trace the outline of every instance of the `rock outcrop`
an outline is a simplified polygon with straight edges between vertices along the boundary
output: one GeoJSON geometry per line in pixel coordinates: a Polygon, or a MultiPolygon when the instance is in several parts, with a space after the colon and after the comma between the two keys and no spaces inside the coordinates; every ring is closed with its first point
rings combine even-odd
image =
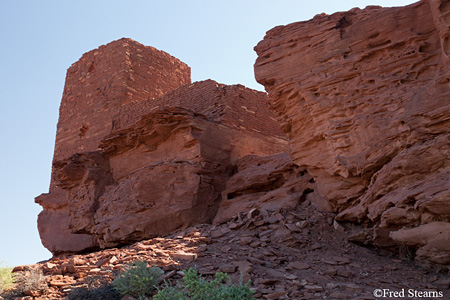
{"type": "Polygon", "coordinates": [[[37,197],[36,201],[44,208],[38,219],[38,226],[43,244],[54,254],[87,251],[98,248],[114,247],[161,235],[196,224],[211,222],[216,215],[227,180],[233,173],[240,158],[249,155],[265,156],[287,151],[287,141],[266,104],[267,95],[241,86],[226,86],[210,80],[191,84],[189,67],[166,53],[123,38],[86,54],[69,68],[61,106],[56,139],[50,192],[37,197]]]}
{"type": "Polygon", "coordinates": [[[315,186],[314,180],[307,172],[305,168],[299,167],[293,163],[286,152],[282,153],[262,157],[254,155],[249,155],[242,158],[237,162],[238,171],[226,183],[226,187],[222,194],[222,200],[213,223],[222,223],[241,212],[249,211],[253,209],[258,209],[275,210],[279,208],[294,208],[299,204],[308,200],[315,203],[319,200],[310,197],[318,195],[313,193],[315,186]]]}
{"type": "Polygon", "coordinates": [[[269,94],[271,107],[277,114],[283,129],[290,139],[290,155],[295,164],[305,167],[316,182],[316,192],[329,203],[331,210],[338,213],[337,220],[362,224],[367,228],[353,237],[365,237],[360,242],[391,248],[413,247],[417,261],[425,264],[429,262],[450,266],[449,222],[450,186],[450,2],[441,0],[424,0],[405,7],[392,8],[370,7],[327,15],[317,15],[312,20],[278,27],[268,31],[264,39],[255,48],[258,58],[255,64],[256,80],[264,85],[269,94]]]}

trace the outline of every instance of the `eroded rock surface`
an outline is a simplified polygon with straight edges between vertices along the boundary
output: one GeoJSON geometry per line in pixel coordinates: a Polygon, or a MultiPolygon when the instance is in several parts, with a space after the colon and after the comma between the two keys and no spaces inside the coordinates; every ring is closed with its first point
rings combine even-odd
{"type": "Polygon", "coordinates": [[[287,151],[287,141],[266,104],[267,95],[241,86],[226,86],[210,80],[190,84],[190,68],[166,53],[139,44],[129,39],[121,39],[86,54],[69,68],[60,111],[50,192],[37,197],[36,201],[44,208],[38,219],[38,226],[43,244],[54,254],[85,251],[116,246],[170,233],[177,229],[212,221],[216,214],[227,179],[231,176],[238,160],[245,155],[264,156],[287,151]]]}
{"type": "Polygon", "coordinates": [[[252,155],[246,156],[240,159],[237,164],[237,173],[232,176],[226,183],[226,188],[222,193],[222,199],[217,215],[214,220],[214,224],[224,222],[240,212],[255,209],[269,209],[274,210],[280,208],[292,208],[307,200],[311,200],[317,204],[321,204],[318,200],[313,197],[318,194],[313,194],[315,186],[314,180],[307,172],[305,168],[299,167],[293,163],[287,153],[281,153],[263,157],[252,155]]]}
{"type": "MultiPolygon", "coordinates": [[[[255,64],[256,79],[264,85],[269,94],[271,106],[276,113],[290,139],[290,154],[295,164],[305,167],[317,183],[317,191],[338,214],[338,221],[361,223],[370,229],[360,233],[370,243],[383,247],[396,247],[403,244],[418,250],[416,258],[423,263],[427,261],[449,266],[448,247],[434,244],[435,237],[424,238],[420,243],[412,241],[409,233],[417,229],[424,236],[430,234],[428,224],[448,224],[450,220],[448,209],[450,202],[450,71],[449,50],[450,6],[448,1],[429,0],[398,8],[367,7],[329,15],[318,15],[311,20],[278,27],[268,31],[264,39],[255,48],[258,58],[255,64]]],[[[449,237],[448,226],[440,225],[443,234],[449,237]]]]}

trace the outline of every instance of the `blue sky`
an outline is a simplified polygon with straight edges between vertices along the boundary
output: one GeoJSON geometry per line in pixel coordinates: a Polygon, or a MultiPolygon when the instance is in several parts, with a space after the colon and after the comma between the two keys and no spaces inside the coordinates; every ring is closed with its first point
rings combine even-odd
{"type": "Polygon", "coordinates": [[[254,79],[253,66],[256,56],[252,48],[263,38],[266,31],[276,26],[309,19],[322,12],[331,13],[369,5],[400,6],[416,2],[411,0],[358,0],[272,1],[260,0],[202,1],[168,0],[162,1],[76,0],[27,0],[0,0],[0,91],[1,95],[0,142],[0,261],[10,266],[33,263],[50,258],[51,254],[41,244],[36,225],[37,214],[42,210],[34,201],[34,197],[48,191],[58,112],[67,68],[84,53],[116,39],[127,37],[165,51],[187,63],[192,68],[192,81],[212,79],[225,84],[242,84],[255,89],[264,90],[254,79]]]}

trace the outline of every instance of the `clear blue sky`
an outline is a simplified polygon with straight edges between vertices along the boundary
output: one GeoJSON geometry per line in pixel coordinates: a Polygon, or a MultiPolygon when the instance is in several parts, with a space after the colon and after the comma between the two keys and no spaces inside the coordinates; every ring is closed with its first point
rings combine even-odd
{"type": "Polygon", "coordinates": [[[84,53],[116,39],[127,37],[165,51],[187,63],[191,67],[193,81],[212,79],[225,84],[241,84],[260,90],[264,89],[254,80],[253,65],[256,58],[253,48],[263,37],[266,31],[276,26],[309,19],[322,12],[331,13],[368,5],[401,6],[416,2],[411,0],[325,0],[255,1],[238,0],[225,1],[167,0],[163,1],[73,0],[0,0],[0,90],[1,96],[0,143],[0,261],[12,266],[33,263],[50,258],[51,254],[41,245],[36,225],[37,216],[41,209],[34,201],[34,197],[48,191],[58,112],[67,68],[84,53]]]}

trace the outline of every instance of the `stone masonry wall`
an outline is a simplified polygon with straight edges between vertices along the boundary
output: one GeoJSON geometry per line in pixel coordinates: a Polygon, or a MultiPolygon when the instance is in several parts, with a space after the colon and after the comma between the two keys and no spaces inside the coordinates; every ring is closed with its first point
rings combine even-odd
{"type": "Polygon", "coordinates": [[[60,110],[55,147],[54,161],[65,159],[78,152],[84,152],[96,150],[101,139],[112,131],[112,117],[117,115],[121,106],[130,103],[159,97],[176,88],[190,83],[190,68],[186,64],[164,52],[125,38],[113,42],[86,53],[68,69],[60,110]]]}

